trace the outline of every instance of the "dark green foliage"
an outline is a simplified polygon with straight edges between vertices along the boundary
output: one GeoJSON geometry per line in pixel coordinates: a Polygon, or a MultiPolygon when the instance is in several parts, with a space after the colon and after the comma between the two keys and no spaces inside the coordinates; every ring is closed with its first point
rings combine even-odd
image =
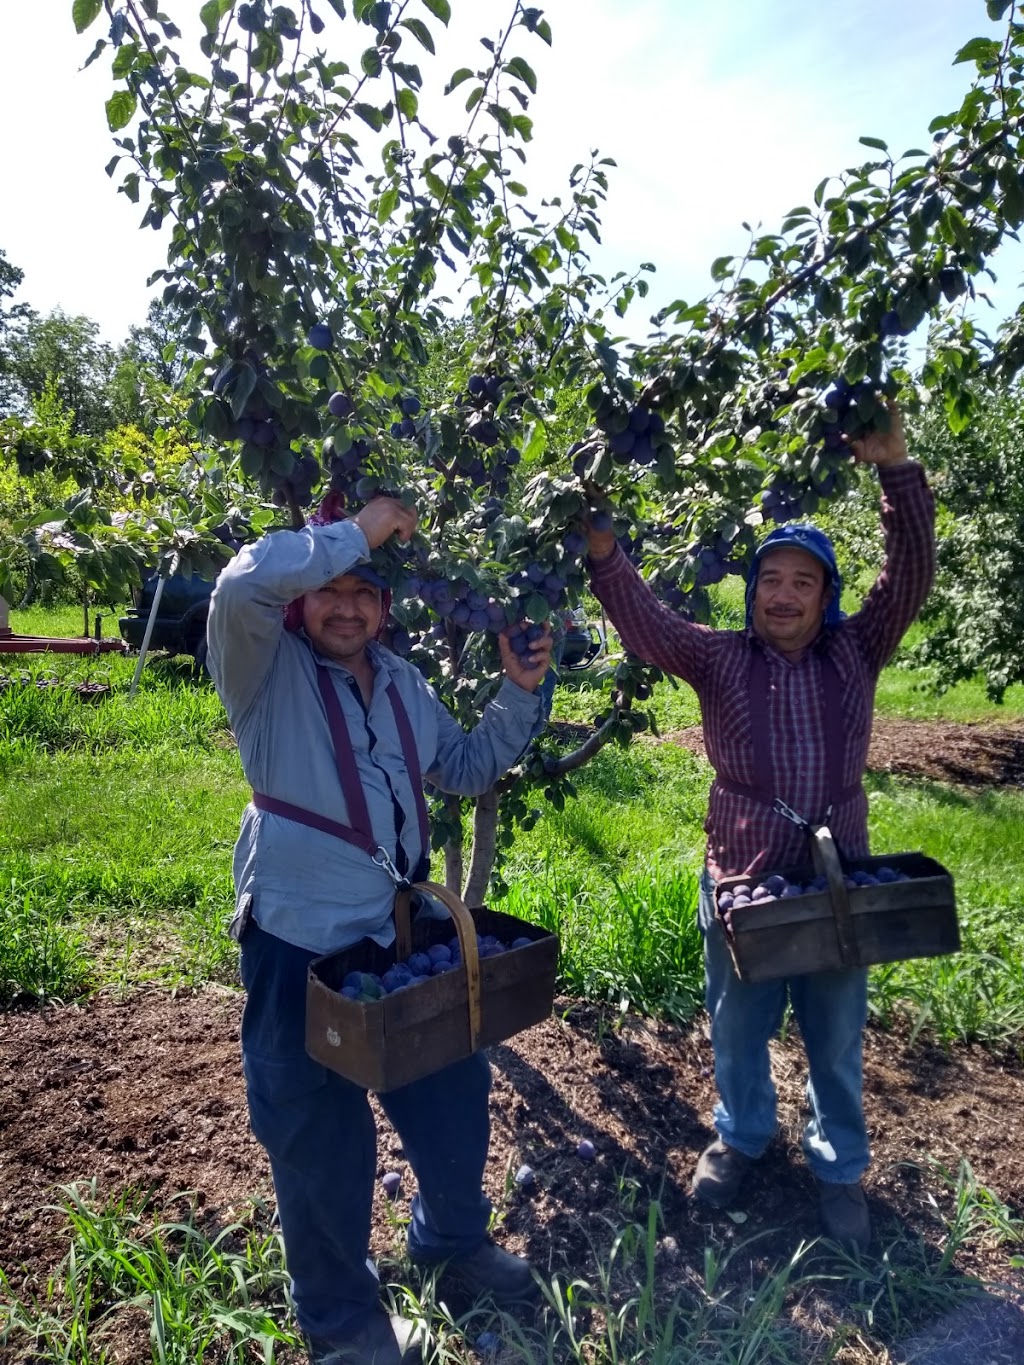
{"type": "Polygon", "coordinates": [[[999,702],[1010,684],[1024,681],[1024,524],[1024,396],[1017,385],[1007,394],[981,398],[972,425],[957,437],[951,435],[946,424],[936,416],[922,422],[918,436],[922,457],[934,471],[943,513],[936,585],[922,615],[928,632],[915,652],[920,661],[933,665],[941,688],[983,674],[990,699],[999,702]]]}

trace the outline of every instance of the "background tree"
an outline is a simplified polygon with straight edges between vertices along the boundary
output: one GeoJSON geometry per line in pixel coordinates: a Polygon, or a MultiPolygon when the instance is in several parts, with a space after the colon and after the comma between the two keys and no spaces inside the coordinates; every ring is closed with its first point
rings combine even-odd
{"type": "Polygon", "coordinates": [[[10,352],[11,335],[30,312],[25,303],[13,304],[8,303],[20,286],[24,277],[23,271],[8,260],[5,252],[0,247],[0,415],[7,411],[12,401],[12,362],[10,352]]]}
{"type": "Polygon", "coordinates": [[[990,700],[1002,702],[1007,686],[1024,681],[1024,651],[1020,648],[1024,621],[1024,402],[1018,385],[1006,392],[981,395],[975,419],[966,431],[954,437],[936,415],[928,414],[916,434],[929,468],[935,470],[943,515],[936,583],[922,615],[928,633],[914,652],[916,659],[935,668],[937,684],[944,688],[982,673],[990,700]]]}

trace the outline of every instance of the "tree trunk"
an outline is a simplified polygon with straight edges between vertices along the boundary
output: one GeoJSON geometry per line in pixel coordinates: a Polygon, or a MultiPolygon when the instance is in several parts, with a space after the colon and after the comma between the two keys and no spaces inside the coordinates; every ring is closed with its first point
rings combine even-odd
{"type": "Polygon", "coordinates": [[[461,830],[461,803],[457,796],[449,795],[444,798],[449,815],[460,832],[444,844],[445,865],[445,887],[456,895],[459,895],[463,877],[463,844],[461,830]]]}
{"type": "Polygon", "coordinates": [[[483,905],[495,858],[499,794],[496,786],[477,798],[474,811],[472,856],[468,878],[461,898],[470,907],[483,905]]]}
{"type": "Polygon", "coordinates": [[[0,595],[0,633],[6,633],[9,629],[9,603],[0,595]]]}

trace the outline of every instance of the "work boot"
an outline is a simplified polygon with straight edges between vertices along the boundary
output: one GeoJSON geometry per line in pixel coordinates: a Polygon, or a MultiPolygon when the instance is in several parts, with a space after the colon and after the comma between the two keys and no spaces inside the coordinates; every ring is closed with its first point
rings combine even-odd
{"type": "Polygon", "coordinates": [[[420,1365],[423,1327],[397,1314],[388,1315],[379,1310],[346,1340],[329,1342],[310,1337],[306,1337],[309,1365],[420,1365]]]}
{"type": "Polygon", "coordinates": [[[754,1164],[754,1159],[727,1144],[720,1139],[716,1139],[701,1155],[697,1164],[691,1186],[691,1191],[699,1200],[717,1208],[727,1208],[734,1203],[750,1167],[754,1164]]]}
{"type": "Polygon", "coordinates": [[[818,1180],[821,1222],[826,1236],[845,1247],[855,1251],[865,1251],[869,1247],[871,1239],[870,1217],[864,1192],[860,1183],[831,1183],[818,1180]]]}
{"type": "Polygon", "coordinates": [[[475,1298],[487,1295],[498,1305],[532,1300],[539,1292],[539,1285],[527,1260],[500,1249],[488,1238],[472,1251],[437,1263],[425,1262],[412,1255],[413,1263],[428,1268],[436,1264],[442,1276],[456,1283],[475,1298]]]}

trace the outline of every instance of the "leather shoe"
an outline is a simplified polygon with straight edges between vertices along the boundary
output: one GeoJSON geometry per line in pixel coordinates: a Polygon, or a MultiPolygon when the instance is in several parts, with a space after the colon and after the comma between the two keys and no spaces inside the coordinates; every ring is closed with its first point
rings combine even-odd
{"type": "Polygon", "coordinates": [[[474,1297],[489,1296],[497,1305],[532,1300],[539,1294],[539,1285],[527,1260],[501,1249],[488,1238],[472,1251],[440,1262],[427,1262],[412,1255],[413,1263],[428,1268],[436,1265],[442,1276],[456,1283],[474,1297]]]}
{"type": "Polygon", "coordinates": [[[314,1337],[306,1337],[309,1365],[420,1365],[423,1327],[397,1314],[387,1315],[381,1310],[373,1314],[361,1327],[345,1340],[328,1342],[314,1337]]]}
{"type": "Polygon", "coordinates": [[[691,1186],[692,1193],[703,1202],[718,1208],[727,1208],[733,1203],[754,1160],[754,1159],[718,1139],[705,1149],[698,1161],[691,1186]]]}
{"type": "Polygon", "coordinates": [[[871,1239],[870,1217],[864,1192],[860,1183],[831,1183],[818,1180],[821,1222],[826,1236],[849,1249],[863,1251],[869,1247],[871,1239]]]}

